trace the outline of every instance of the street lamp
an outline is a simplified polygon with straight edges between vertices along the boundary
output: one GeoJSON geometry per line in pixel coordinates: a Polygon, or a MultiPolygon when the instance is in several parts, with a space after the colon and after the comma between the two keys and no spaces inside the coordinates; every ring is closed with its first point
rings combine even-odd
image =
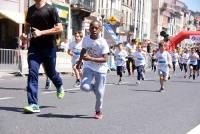
{"type": "Polygon", "coordinates": [[[103,28],[104,23],[104,19],[105,15],[103,14],[101,15],[102,25],[102,31],[101,35],[103,38],[104,34],[104,26],[103,28]]]}

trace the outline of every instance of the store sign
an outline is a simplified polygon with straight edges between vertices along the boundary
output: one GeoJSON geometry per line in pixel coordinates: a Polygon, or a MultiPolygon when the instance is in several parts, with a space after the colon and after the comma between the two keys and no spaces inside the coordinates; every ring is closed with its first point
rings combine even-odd
{"type": "Polygon", "coordinates": [[[192,35],[191,37],[190,35],[190,40],[196,43],[200,43],[200,35],[192,35]]]}
{"type": "Polygon", "coordinates": [[[62,23],[68,23],[69,17],[69,7],[61,5],[60,5],[53,3],[52,5],[57,9],[59,17],[61,18],[62,23]]]}

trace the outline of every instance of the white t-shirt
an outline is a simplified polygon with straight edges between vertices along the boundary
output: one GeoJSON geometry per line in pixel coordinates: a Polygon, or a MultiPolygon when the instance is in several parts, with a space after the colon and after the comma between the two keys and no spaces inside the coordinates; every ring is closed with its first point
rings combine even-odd
{"type": "Polygon", "coordinates": [[[187,64],[189,59],[189,53],[183,53],[181,59],[182,59],[182,63],[185,64],[187,64]]]}
{"type": "Polygon", "coordinates": [[[157,65],[158,69],[167,73],[169,72],[169,69],[168,64],[171,64],[171,57],[169,53],[170,52],[164,51],[162,54],[159,50],[156,54],[157,62],[158,60],[157,65]]]}
{"type": "Polygon", "coordinates": [[[77,43],[74,41],[69,44],[69,48],[68,48],[71,52],[72,50],[73,55],[71,60],[72,64],[72,65],[77,64],[75,63],[79,60],[82,47],[82,41],[81,41],[78,43],[77,43]]]}
{"type": "Polygon", "coordinates": [[[133,53],[133,56],[135,60],[135,66],[139,66],[143,65],[143,67],[146,63],[146,60],[144,54],[145,56],[145,53],[136,51],[136,52],[133,53]]]}
{"type": "Polygon", "coordinates": [[[126,64],[126,58],[128,55],[126,51],[124,50],[120,51],[118,49],[115,53],[115,62],[116,66],[125,66],[126,64]]]}
{"type": "Polygon", "coordinates": [[[192,54],[190,54],[189,59],[189,64],[196,65],[198,64],[198,61],[199,55],[196,53],[192,54]]]}
{"type": "MultiPolygon", "coordinates": [[[[87,53],[93,57],[100,58],[98,57],[102,57],[103,54],[108,54],[109,52],[109,47],[105,39],[101,37],[97,38],[99,39],[94,40],[89,37],[91,36],[87,36],[85,37],[84,37],[82,46],[85,50],[86,48],[87,53]]],[[[84,61],[83,63],[83,67],[85,68],[89,68],[94,71],[101,73],[107,73],[108,67],[107,63],[106,62],[104,63],[99,63],[91,61],[84,61]]]]}
{"type": "Polygon", "coordinates": [[[178,60],[178,55],[179,57],[178,53],[173,53],[175,52],[171,53],[172,61],[173,62],[177,62],[178,60]]]}
{"type": "Polygon", "coordinates": [[[126,47],[128,53],[128,57],[132,57],[132,55],[136,50],[136,45],[132,45],[128,43],[127,42],[126,47]]]}

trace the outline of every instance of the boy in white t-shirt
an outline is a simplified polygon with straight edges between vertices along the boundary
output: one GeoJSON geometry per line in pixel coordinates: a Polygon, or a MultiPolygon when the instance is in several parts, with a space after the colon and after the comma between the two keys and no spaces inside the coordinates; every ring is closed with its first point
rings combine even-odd
{"type": "Polygon", "coordinates": [[[85,37],[83,40],[82,48],[80,58],[78,62],[77,63],[77,68],[81,68],[80,67],[82,60],[84,60],[83,65],[83,74],[81,82],[80,88],[85,91],[92,91],[95,93],[96,99],[95,112],[96,110],[95,117],[97,119],[102,119],[103,117],[102,111],[103,99],[104,94],[105,90],[106,79],[108,68],[107,62],[109,50],[109,47],[105,39],[99,36],[102,26],[101,28],[101,23],[98,21],[94,21],[90,23],[90,35],[85,37]]]}
{"type": "Polygon", "coordinates": [[[157,63],[158,72],[160,79],[160,83],[161,87],[159,91],[160,92],[164,90],[164,80],[165,82],[168,78],[169,74],[169,68],[171,68],[171,64],[172,62],[171,57],[169,53],[169,52],[166,51],[164,45],[165,47],[164,42],[160,42],[162,43],[159,43],[159,50],[156,54],[156,56],[158,64],[157,63]]]}
{"type": "Polygon", "coordinates": [[[195,76],[197,69],[198,61],[199,57],[200,56],[196,53],[195,48],[191,48],[191,52],[189,58],[189,63],[190,73],[189,77],[190,79],[193,75],[193,80],[195,80],[195,76]]]}
{"type": "Polygon", "coordinates": [[[115,63],[117,67],[117,75],[119,75],[119,79],[118,84],[122,84],[122,75],[126,65],[127,57],[128,55],[126,50],[124,50],[122,42],[121,44],[120,42],[117,46],[117,50],[116,50],[114,55],[115,57],[115,63]]]}
{"type": "Polygon", "coordinates": [[[180,62],[182,65],[181,72],[184,68],[184,78],[188,77],[187,76],[188,66],[189,54],[188,49],[185,49],[182,55],[181,54],[180,62]]]}
{"type": "Polygon", "coordinates": [[[178,60],[179,56],[176,50],[175,48],[171,54],[172,60],[173,69],[173,73],[175,73],[177,62],[178,64],[178,60]]]}
{"type": "Polygon", "coordinates": [[[77,32],[76,31],[74,35],[75,37],[75,41],[71,42],[69,45],[68,51],[67,52],[71,57],[72,68],[75,74],[76,78],[76,82],[74,86],[77,87],[81,86],[80,85],[80,80],[82,76],[82,69],[77,69],[76,66],[77,61],[79,60],[82,47],[82,39],[83,35],[81,31],[77,32]]]}
{"type": "Polygon", "coordinates": [[[145,52],[142,51],[142,46],[140,45],[139,44],[136,48],[136,52],[133,53],[133,56],[135,60],[135,64],[137,71],[137,79],[136,84],[139,85],[140,83],[141,78],[143,81],[144,79],[144,67],[146,63],[146,56],[145,52]]]}

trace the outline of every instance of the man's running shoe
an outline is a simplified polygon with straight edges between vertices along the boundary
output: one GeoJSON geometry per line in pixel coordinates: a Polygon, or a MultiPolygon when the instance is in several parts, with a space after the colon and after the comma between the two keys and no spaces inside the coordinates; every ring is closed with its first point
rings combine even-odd
{"type": "Polygon", "coordinates": [[[99,111],[95,113],[95,119],[102,119],[103,117],[103,116],[102,112],[99,111]]]}
{"type": "Polygon", "coordinates": [[[35,104],[30,104],[32,105],[29,105],[25,107],[24,108],[24,112],[27,113],[39,113],[40,111],[39,105],[35,104]]]}
{"type": "Polygon", "coordinates": [[[65,94],[63,86],[59,87],[61,88],[57,88],[57,98],[59,99],[63,99],[65,94]]]}

